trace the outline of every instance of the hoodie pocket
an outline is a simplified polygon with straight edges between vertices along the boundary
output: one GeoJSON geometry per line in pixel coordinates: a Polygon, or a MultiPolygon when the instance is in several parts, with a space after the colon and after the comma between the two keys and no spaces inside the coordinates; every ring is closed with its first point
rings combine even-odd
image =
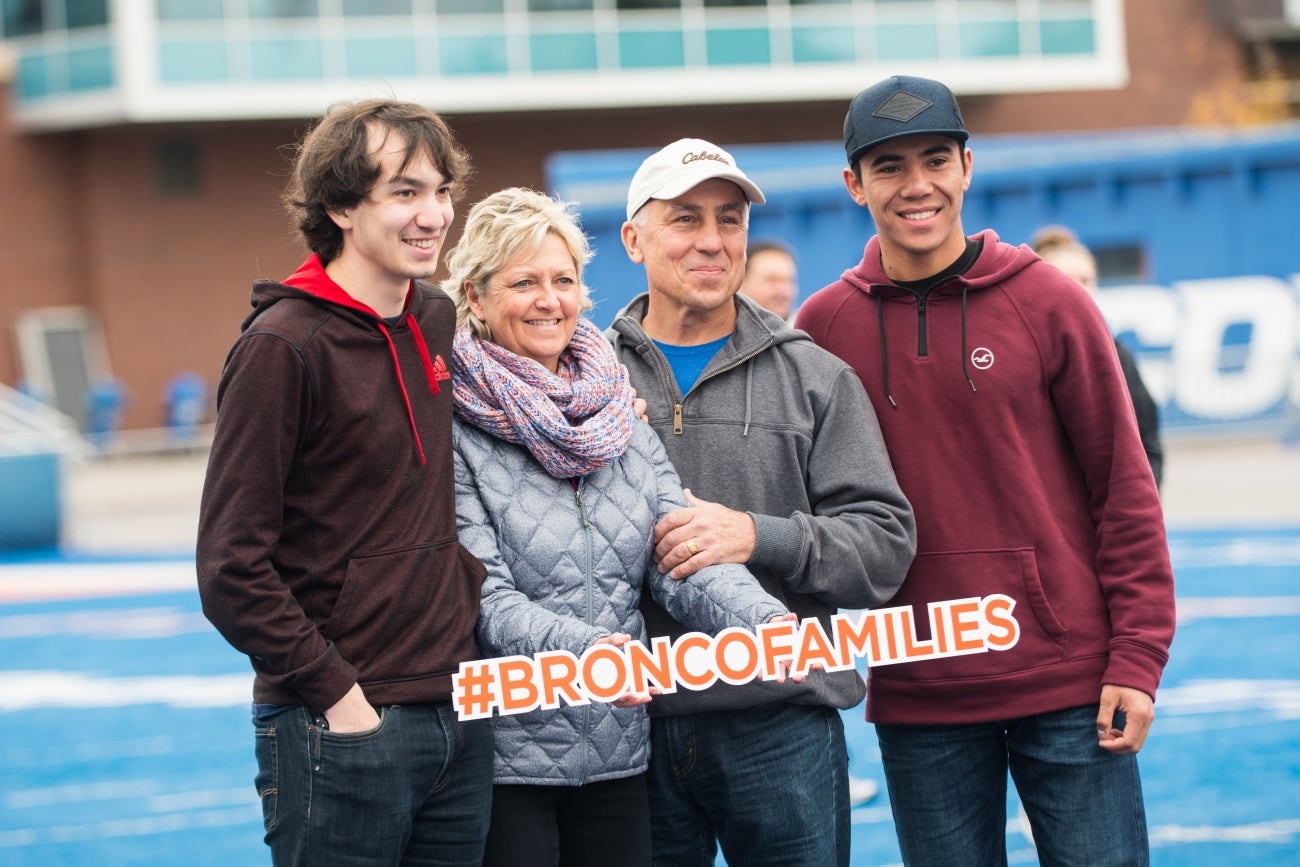
{"type": "Polygon", "coordinates": [[[957,678],[994,676],[1059,663],[1066,657],[1068,631],[1054,612],[1042,584],[1032,548],[918,554],[902,588],[889,605],[910,607],[920,641],[931,639],[929,603],[1002,594],[1015,601],[1011,614],[1019,625],[1019,639],[1012,648],[939,659],[931,659],[873,668],[871,676],[897,680],[940,681],[957,678]]]}
{"type": "Polygon", "coordinates": [[[478,615],[480,590],[485,571],[481,563],[454,539],[431,545],[422,545],[356,556],[349,561],[345,583],[324,631],[343,657],[357,667],[362,685],[453,673],[462,661],[474,658],[474,628],[478,615]]]}

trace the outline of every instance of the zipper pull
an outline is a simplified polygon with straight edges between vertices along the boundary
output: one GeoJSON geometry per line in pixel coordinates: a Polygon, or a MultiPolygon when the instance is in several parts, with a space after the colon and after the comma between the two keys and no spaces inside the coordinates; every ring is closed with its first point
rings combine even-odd
{"type": "Polygon", "coordinates": [[[683,434],[682,415],[682,405],[676,402],[673,409],[673,434],[678,435],[683,434]]]}
{"type": "Polygon", "coordinates": [[[589,528],[589,524],[581,492],[579,488],[575,486],[574,490],[575,498],[579,511],[582,524],[584,528],[589,528]]]}

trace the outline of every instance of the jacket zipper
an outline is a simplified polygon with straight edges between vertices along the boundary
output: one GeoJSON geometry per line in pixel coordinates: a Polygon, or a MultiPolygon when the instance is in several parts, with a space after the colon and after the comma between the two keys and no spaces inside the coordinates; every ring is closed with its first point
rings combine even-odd
{"type": "MultiPolygon", "coordinates": [[[[581,491],[582,479],[578,478],[573,487],[575,500],[583,528],[585,549],[584,572],[584,582],[586,593],[586,607],[585,620],[588,626],[592,625],[592,612],[593,598],[592,583],[593,575],[591,530],[581,491]]],[[[582,735],[581,742],[580,784],[585,784],[587,780],[587,759],[591,720],[591,707],[588,703],[583,709],[582,735]]]]}
{"type": "Polygon", "coordinates": [[[928,292],[917,296],[918,334],[918,355],[922,357],[928,355],[927,322],[926,305],[928,297],[928,292]]]}
{"type": "MultiPolygon", "coordinates": [[[[736,360],[727,366],[699,379],[679,402],[673,402],[673,435],[681,435],[684,431],[682,416],[682,410],[685,399],[704,381],[730,371],[738,367],[774,345],[774,339],[769,337],[766,343],[754,351],[736,360]]],[[[672,394],[672,385],[667,373],[667,371],[661,371],[666,393],[672,394]]]]}

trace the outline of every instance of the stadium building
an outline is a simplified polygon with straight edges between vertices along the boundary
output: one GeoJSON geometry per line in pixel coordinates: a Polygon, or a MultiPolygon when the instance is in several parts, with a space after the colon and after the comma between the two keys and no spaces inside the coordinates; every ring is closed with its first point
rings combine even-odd
{"type": "MultiPolygon", "coordinates": [[[[1300,4],[1288,0],[569,0],[4,0],[0,34],[0,189],[0,384],[37,394],[87,428],[96,424],[90,397],[110,383],[124,434],[163,427],[179,402],[212,387],[246,310],[251,281],[288,275],[305,255],[278,203],[288,164],[285,151],[311,119],[337,100],[383,95],[420,102],[446,115],[479,169],[465,204],[509,184],[557,190],[598,219],[625,179],[583,177],[573,166],[598,166],[603,152],[629,177],[636,157],[681,136],[705,137],[731,148],[764,147],[764,185],[781,186],[782,144],[809,195],[782,210],[781,232],[826,228],[815,216],[849,204],[842,191],[832,205],[840,167],[835,152],[847,102],[861,87],[892,73],[920,74],[945,80],[961,98],[980,174],[979,140],[1002,139],[1004,166],[1018,163],[1010,136],[1032,136],[1052,150],[1053,135],[1197,127],[1216,130],[1285,119],[1297,106],[1289,68],[1300,29],[1300,4]]],[[[855,262],[869,225],[854,223],[849,244],[810,252],[809,276],[855,262]]],[[[640,287],[596,285],[603,260],[592,271],[597,298],[617,299],[640,287]]],[[[598,257],[622,257],[622,250],[600,242],[598,257]]]]}

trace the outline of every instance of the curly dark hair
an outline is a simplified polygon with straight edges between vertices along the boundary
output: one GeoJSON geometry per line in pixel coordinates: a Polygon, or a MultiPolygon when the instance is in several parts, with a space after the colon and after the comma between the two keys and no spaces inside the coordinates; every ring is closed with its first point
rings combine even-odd
{"type": "Polygon", "coordinates": [[[469,155],[459,144],[444,120],[436,113],[418,104],[385,99],[373,99],[332,105],[296,146],[290,181],[282,199],[307,247],[327,264],[342,252],[342,231],[330,217],[330,212],[354,207],[367,197],[378,178],[379,166],[370,150],[370,132],[375,126],[403,138],[406,147],[400,171],[419,155],[428,155],[440,173],[452,184],[453,200],[462,197],[473,170],[469,155]]]}

